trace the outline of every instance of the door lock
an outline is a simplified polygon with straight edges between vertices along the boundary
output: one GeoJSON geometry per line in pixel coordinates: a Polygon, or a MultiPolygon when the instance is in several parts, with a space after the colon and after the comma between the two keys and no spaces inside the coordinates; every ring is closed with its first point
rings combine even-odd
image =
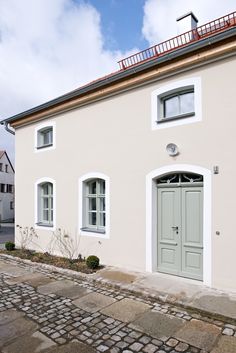
{"type": "Polygon", "coordinates": [[[173,231],[176,231],[176,234],[178,234],[178,228],[179,230],[178,226],[172,226],[173,231]]]}

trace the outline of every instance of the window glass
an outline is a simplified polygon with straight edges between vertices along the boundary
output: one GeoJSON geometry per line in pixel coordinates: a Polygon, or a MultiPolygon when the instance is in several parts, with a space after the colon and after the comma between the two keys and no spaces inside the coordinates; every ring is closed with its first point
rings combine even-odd
{"type": "Polygon", "coordinates": [[[178,92],[175,94],[167,96],[162,97],[160,101],[161,108],[160,109],[162,112],[160,120],[167,118],[173,118],[180,117],[184,115],[190,115],[194,114],[194,94],[193,90],[189,91],[185,91],[187,92],[182,91],[178,92]]]}
{"type": "Polygon", "coordinates": [[[44,183],[39,185],[38,190],[38,199],[39,197],[38,204],[39,202],[38,222],[40,224],[53,225],[53,184],[51,183],[44,183]]]}
{"type": "Polygon", "coordinates": [[[101,179],[96,179],[85,182],[85,191],[86,189],[85,201],[84,208],[85,206],[84,229],[90,228],[94,231],[103,231],[105,227],[106,212],[105,199],[105,181],[101,179]]]}
{"type": "Polygon", "coordinates": [[[42,129],[38,131],[38,148],[40,148],[50,146],[53,144],[53,129],[52,127],[48,127],[43,129],[42,129]]]}
{"type": "Polygon", "coordinates": [[[96,194],[96,181],[93,181],[89,183],[89,194],[96,194]]]}
{"type": "Polygon", "coordinates": [[[192,92],[188,92],[190,93],[187,93],[180,95],[180,114],[186,114],[194,112],[194,93],[192,92]]]}
{"type": "Polygon", "coordinates": [[[171,117],[175,116],[179,114],[179,97],[178,96],[174,97],[168,98],[164,100],[164,117],[171,117]]]}

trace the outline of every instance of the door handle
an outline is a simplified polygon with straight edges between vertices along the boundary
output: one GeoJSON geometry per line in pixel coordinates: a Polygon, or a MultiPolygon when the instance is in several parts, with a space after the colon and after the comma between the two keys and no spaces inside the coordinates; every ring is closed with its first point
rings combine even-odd
{"type": "Polygon", "coordinates": [[[174,231],[178,231],[178,226],[172,226],[172,228],[174,231]]]}

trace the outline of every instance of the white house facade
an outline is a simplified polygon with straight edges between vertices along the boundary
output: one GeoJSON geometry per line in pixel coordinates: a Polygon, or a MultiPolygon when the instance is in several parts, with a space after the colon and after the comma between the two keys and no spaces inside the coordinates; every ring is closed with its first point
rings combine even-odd
{"type": "Polygon", "coordinates": [[[0,151],[0,221],[12,221],[14,218],[14,170],[6,151],[0,151]]]}
{"type": "Polygon", "coordinates": [[[121,69],[112,75],[102,78],[64,96],[5,120],[5,124],[14,127],[16,135],[16,223],[22,226],[34,226],[38,235],[38,247],[35,243],[31,246],[47,252],[53,232],[58,228],[66,230],[70,235],[80,237],[80,253],[84,256],[94,254],[100,257],[102,263],[139,271],[158,272],[194,279],[212,287],[236,291],[235,257],[236,241],[234,229],[236,191],[232,182],[236,169],[234,152],[236,121],[235,91],[236,53],[236,12],[205,26],[190,30],[186,41],[180,35],[181,45],[176,45],[174,40],[169,40],[169,46],[159,45],[152,48],[153,54],[146,58],[144,53],[120,61],[121,69]],[[26,163],[31,166],[26,174],[22,165],[26,163]]]}

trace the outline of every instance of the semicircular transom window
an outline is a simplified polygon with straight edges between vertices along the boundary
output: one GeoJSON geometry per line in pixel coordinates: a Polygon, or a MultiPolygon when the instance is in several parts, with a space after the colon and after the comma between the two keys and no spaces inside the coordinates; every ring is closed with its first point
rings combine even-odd
{"type": "Polygon", "coordinates": [[[199,183],[203,183],[203,176],[198,174],[192,173],[188,173],[183,172],[179,173],[173,173],[165,175],[157,179],[157,184],[160,185],[172,185],[174,184],[179,185],[183,185],[190,184],[188,185],[199,183]]]}

